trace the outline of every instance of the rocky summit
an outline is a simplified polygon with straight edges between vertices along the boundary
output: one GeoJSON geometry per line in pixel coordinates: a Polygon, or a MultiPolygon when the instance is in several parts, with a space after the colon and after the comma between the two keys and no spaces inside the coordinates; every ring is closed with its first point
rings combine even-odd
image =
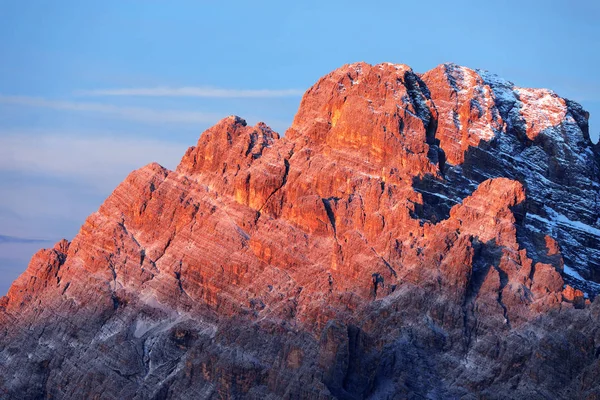
{"type": "Polygon", "coordinates": [[[600,176],[600,147],[590,142],[587,111],[549,90],[522,88],[485,71],[445,63],[421,75],[404,64],[348,64],[323,77],[305,93],[292,126],[281,136],[263,123],[250,127],[241,117],[227,117],[201,135],[197,144],[189,149],[174,172],[153,163],[131,173],[87,220],[72,241],[62,240],[52,248],[39,251],[0,302],[0,399],[474,399],[546,399],[555,398],[600,399],[600,176]]]}

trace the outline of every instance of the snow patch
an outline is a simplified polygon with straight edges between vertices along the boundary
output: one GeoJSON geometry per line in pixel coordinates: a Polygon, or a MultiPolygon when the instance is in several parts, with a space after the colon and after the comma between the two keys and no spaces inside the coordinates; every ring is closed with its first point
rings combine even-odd
{"type": "MultiPolygon", "coordinates": [[[[567,112],[567,108],[564,100],[551,91],[546,89],[515,88],[515,91],[519,96],[521,103],[520,115],[525,119],[527,126],[527,136],[533,140],[538,134],[547,129],[559,125],[565,118],[567,112]]],[[[560,135],[553,135],[558,139],[560,135]]]]}
{"type": "Polygon", "coordinates": [[[570,267],[566,265],[564,265],[563,269],[564,273],[576,279],[581,281],[586,282],[586,278],[585,280],[577,271],[570,267]]]}
{"type": "Polygon", "coordinates": [[[549,216],[550,216],[551,220],[547,219],[535,214],[529,213],[526,216],[552,226],[560,225],[567,226],[574,229],[585,232],[592,235],[596,236],[600,236],[600,229],[591,226],[586,224],[579,221],[574,221],[550,208],[546,206],[545,210],[549,216]]]}
{"type": "Polygon", "coordinates": [[[600,229],[591,226],[583,223],[579,221],[574,221],[548,207],[545,207],[546,212],[551,216],[552,220],[561,225],[566,225],[570,227],[587,233],[596,236],[600,236],[600,229]]]}

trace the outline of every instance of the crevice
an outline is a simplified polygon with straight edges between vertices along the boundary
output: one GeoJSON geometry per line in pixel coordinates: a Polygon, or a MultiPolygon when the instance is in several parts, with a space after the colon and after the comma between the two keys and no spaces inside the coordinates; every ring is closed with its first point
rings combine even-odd
{"type": "Polygon", "coordinates": [[[446,165],[446,155],[444,150],[440,147],[437,148],[438,154],[438,165],[440,172],[441,176],[445,179],[446,165]]]}
{"type": "Polygon", "coordinates": [[[117,275],[116,268],[113,263],[111,258],[109,256],[107,259],[108,264],[108,268],[110,269],[112,275],[113,281],[113,286],[112,291],[114,292],[116,289],[116,283],[117,275]]]}
{"type": "Polygon", "coordinates": [[[399,120],[398,127],[398,131],[400,135],[405,136],[404,130],[405,126],[404,120],[401,117],[399,120]]]}
{"type": "Polygon", "coordinates": [[[531,267],[529,275],[530,286],[533,281],[536,269],[536,264],[538,263],[532,262],[531,265],[531,267]]]}
{"type": "Polygon", "coordinates": [[[254,223],[255,227],[257,225],[259,220],[261,216],[261,212],[260,211],[256,211],[254,219],[254,223]]]}
{"type": "Polygon", "coordinates": [[[507,273],[495,265],[494,267],[499,274],[500,278],[500,287],[498,293],[497,301],[500,306],[503,310],[503,313],[506,323],[509,328],[511,327],[510,321],[508,315],[508,309],[504,304],[502,298],[503,291],[506,286],[508,282],[508,277],[507,273]]]}
{"type": "Polygon", "coordinates": [[[133,381],[132,378],[137,374],[125,374],[120,371],[120,370],[112,368],[113,373],[114,372],[121,377],[129,381],[133,381]]]}
{"type": "Polygon", "coordinates": [[[67,282],[63,289],[61,293],[61,295],[64,295],[66,291],[69,287],[71,282],[67,282]]]}
{"type": "MultiPolygon", "coordinates": [[[[194,203],[196,204],[193,204],[194,209],[191,216],[190,230],[189,228],[190,233],[193,233],[195,226],[197,222],[197,218],[196,218],[200,208],[200,204],[194,203]]],[[[216,213],[216,206],[213,205],[210,211],[211,216],[215,211],[216,213]]]]}
{"type": "Polygon", "coordinates": [[[116,268],[111,258],[112,256],[107,257],[106,259],[108,263],[108,267],[111,272],[112,276],[112,288],[110,282],[107,282],[111,296],[111,298],[113,305],[113,310],[117,310],[120,304],[119,298],[116,294],[117,284],[117,273],[116,268]]]}
{"type": "Polygon", "coordinates": [[[162,250],[160,254],[153,262],[153,263],[156,267],[156,263],[163,257],[170,245],[176,234],[176,233],[177,232],[173,231],[170,236],[162,250]]]}
{"type": "Polygon", "coordinates": [[[291,158],[293,154],[293,149],[289,152],[289,158],[284,159],[284,165],[285,169],[281,184],[269,195],[261,207],[257,210],[259,214],[260,214],[263,209],[269,202],[274,195],[282,189],[284,185],[286,185],[289,173],[290,167],[289,159],[290,157],[291,158]]]}
{"type": "Polygon", "coordinates": [[[250,139],[247,150],[246,150],[245,154],[246,158],[252,151],[255,146],[258,139],[258,133],[255,131],[249,135],[250,137],[250,139]]]}
{"type": "Polygon", "coordinates": [[[182,265],[182,260],[180,260],[179,263],[178,270],[173,272],[177,281],[179,290],[180,290],[180,293],[184,294],[188,297],[190,297],[184,289],[183,286],[181,277],[182,265]]]}
{"type": "Polygon", "coordinates": [[[336,227],[335,214],[331,205],[330,202],[331,201],[337,202],[340,199],[333,197],[325,199],[321,199],[328,217],[328,218],[333,230],[334,237],[337,241],[337,234],[336,227]]]}
{"type": "Polygon", "coordinates": [[[361,216],[360,214],[361,226],[362,224],[363,228],[366,223],[366,211],[364,206],[364,202],[362,197],[359,193],[358,196],[360,202],[359,205],[360,203],[361,216]]]}
{"type": "Polygon", "coordinates": [[[438,112],[426,83],[417,75],[406,80],[405,85],[411,101],[415,109],[417,115],[422,121],[425,132],[425,139],[429,148],[427,156],[432,163],[438,165],[441,176],[444,177],[446,162],[446,156],[444,151],[440,146],[440,141],[437,137],[438,123],[438,112]],[[425,103],[429,100],[429,104],[425,103]]]}
{"type": "Polygon", "coordinates": [[[389,270],[394,277],[397,278],[397,273],[393,267],[391,265],[385,258],[378,254],[378,252],[373,248],[375,247],[371,247],[371,249],[376,256],[380,259],[389,270]]]}
{"type": "Polygon", "coordinates": [[[383,287],[384,285],[384,277],[382,276],[378,273],[373,273],[372,276],[372,283],[371,294],[374,301],[377,297],[377,294],[379,286],[383,287]]]}
{"type": "Polygon", "coordinates": [[[146,254],[145,253],[145,249],[141,249],[140,252],[140,266],[144,266],[143,265],[145,258],[146,254]]]}
{"type": "MultiPolygon", "coordinates": [[[[404,74],[404,86],[406,87],[408,96],[417,116],[422,122],[422,123],[427,133],[434,117],[424,101],[429,98],[426,95],[428,91],[424,82],[422,82],[418,76],[410,73],[404,74]]],[[[429,142],[429,135],[427,135],[427,144],[434,144],[429,142]]]]}
{"type": "Polygon", "coordinates": [[[115,292],[113,292],[111,293],[111,297],[113,304],[113,309],[116,310],[117,310],[120,304],[118,297],[115,292]]]}

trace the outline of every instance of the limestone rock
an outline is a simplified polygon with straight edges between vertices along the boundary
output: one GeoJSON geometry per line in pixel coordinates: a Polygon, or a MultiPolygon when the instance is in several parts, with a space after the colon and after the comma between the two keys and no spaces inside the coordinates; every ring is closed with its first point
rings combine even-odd
{"type": "Polygon", "coordinates": [[[227,117],[202,134],[196,146],[189,148],[174,172],[153,163],[131,173],[86,221],[75,238],[36,253],[27,269],[0,301],[0,397],[11,399],[66,398],[192,399],[203,398],[506,398],[599,398],[600,356],[600,203],[600,156],[587,131],[587,113],[577,104],[546,90],[520,88],[489,73],[446,63],[422,75],[405,65],[355,63],[331,72],[306,92],[292,126],[281,136],[262,122],[253,127],[237,116],[227,117]]]}

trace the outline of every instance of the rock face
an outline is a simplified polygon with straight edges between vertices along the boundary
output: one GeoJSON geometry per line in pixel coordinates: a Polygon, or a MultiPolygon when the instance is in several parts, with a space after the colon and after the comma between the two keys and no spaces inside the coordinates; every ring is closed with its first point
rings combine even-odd
{"type": "Polygon", "coordinates": [[[282,138],[263,123],[250,128],[243,119],[229,116],[202,134],[196,146],[189,149],[174,172],[153,163],[133,172],[86,221],[75,239],[36,253],[26,271],[0,301],[0,397],[12,399],[64,398],[141,399],[257,398],[361,399],[366,398],[600,398],[600,251],[600,155],[588,136],[587,113],[578,105],[547,90],[519,88],[491,74],[446,63],[422,75],[404,65],[356,63],[331,72],[307,91],[292,125],[282,138]]]}

